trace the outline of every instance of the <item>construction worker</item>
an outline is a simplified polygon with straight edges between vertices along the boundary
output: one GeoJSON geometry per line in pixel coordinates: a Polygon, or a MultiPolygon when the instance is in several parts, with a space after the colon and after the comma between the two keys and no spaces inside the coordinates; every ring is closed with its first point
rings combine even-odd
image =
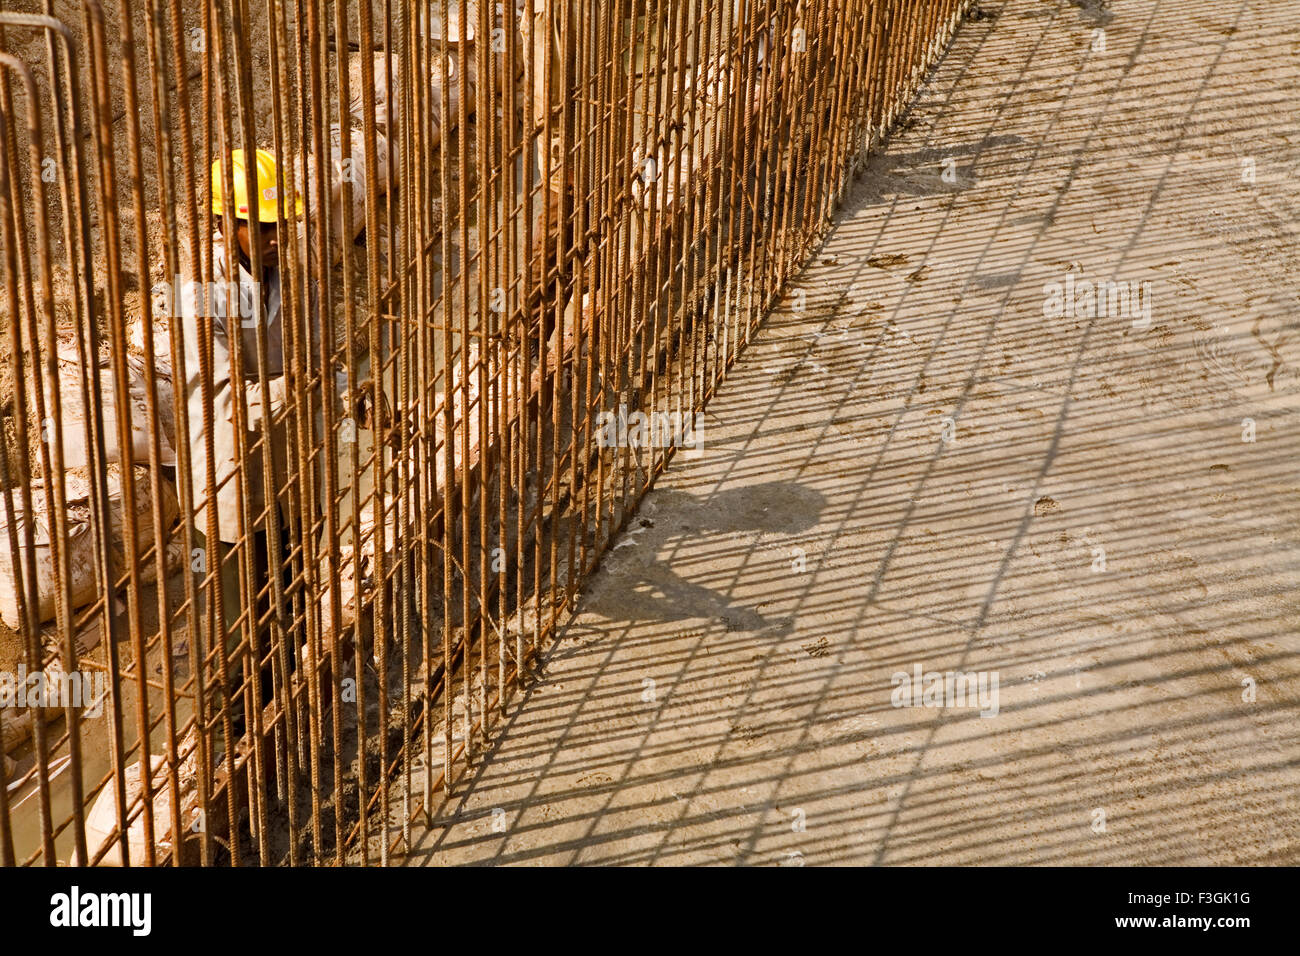
{"type": "MultiPolygon", "coordinates": [[[[241,539],[241,493],[246,493],[255,528],[242,528],[254,561],[254,592],[249,601],[256,618],[265,612],[267,597],[258,598],[270,581],[267,530],[284,522],[272,522],[263,482],[268,455],[263,436],[263,419],[270,421],[270,465],[277,496],[283,492],[287,471],[286,389],[280,252],[280,219],[290,223],[303,213],[303,203],[289,182],[280,182],[275,155],[260,149],[254,155],[256,195],[249,198],[246,151],[236,148],[228,157],[233,190],[227,201],[225,164],[219,158],[210,166],[213,225],[212,283],[188,282],[181,293],[180,310],[185,348],[186,384],[192,486],[198,538],[193,566],[202,579],[219,568],[223,607],[216,625],[226,636],[228,654],[238,646],[241,634],[240,566],[232,546],[241,539]],[[246,409],[242,436],[236,434],[234,336],[238,335],[246,409]],[[215,475],[216,537],[207,541],[209,453],[215,475]],[[202,350],[211,373],[211,435],[206,434],[202,350]],[[234,222],[234,263],[229,260],[225,232],[227,215],[234,222]],[[259,350],[259,329],[264,334],[265,352],[259,350]],[[241,491],[240,467],[248,478],[241,491]]],[[[309,283],[312,368],[318,367],[320,332],[317,320],[314,283],[309,283]]],[[[227,679],[235,680],[240,672],[239,661],[232,661],[227,679]]],[[[203,652],[210,653],[217,645],[210,635],[203,652]]]]}

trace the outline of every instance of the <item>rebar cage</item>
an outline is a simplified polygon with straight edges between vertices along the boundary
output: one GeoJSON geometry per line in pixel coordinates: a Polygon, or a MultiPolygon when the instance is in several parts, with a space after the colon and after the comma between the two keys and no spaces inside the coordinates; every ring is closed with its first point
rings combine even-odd
{"type": "Polygon", "coordinates": [[[791,275],[817,244],[854,168],[894,121],[970,6],[970,0],[522,0],[513,1],[249,0],[4,0],[0,16],[0,225],[5,353],[0,374],[0,735],[0,862],[113,864],[390,863],[485,743],[602,552],[671,455],[708,448],[698,413],[791,275]],[[242,247],[237,197],[274,209],[242,247]],[[231,153],[258,149],[274,159],[273,186],[231,153]]]}

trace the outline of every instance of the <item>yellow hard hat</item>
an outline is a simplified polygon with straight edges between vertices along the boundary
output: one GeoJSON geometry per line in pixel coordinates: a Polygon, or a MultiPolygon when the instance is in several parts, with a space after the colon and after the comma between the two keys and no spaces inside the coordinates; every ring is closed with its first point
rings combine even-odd
{"type": "MultiPolygon", "coordinates": [[[[303,213],[303,201],[294,192],[292,185],[286,181],[284,189],[285,195],[281,198],[277,180],[277,162],[272,152],[258,149],[255,154],[257,191],[256,222],[277,222],[277,199],[281,199],[284,218],[290,219],[303,213]]],[[[234,149],[230,155],[234,193],[233,215],[239,219],[250,219],[247,193],[247,173],[244,149],[234,149]]],[[[217,158],[211,166],[212,193],[212,211],[214,215],[225,215],[223,160],[217,158]]]]}

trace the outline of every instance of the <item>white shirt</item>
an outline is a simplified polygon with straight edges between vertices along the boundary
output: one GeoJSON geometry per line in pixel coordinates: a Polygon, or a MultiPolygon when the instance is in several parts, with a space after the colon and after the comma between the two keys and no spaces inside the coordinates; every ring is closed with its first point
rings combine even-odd
{"type": "MultiPolygon", "coordinates": [[[[205,432],[200,353],[201,315],[211,315],[213,434],[211,440],[217,486],[218,540],[233,543],[240,535],[240,496],[237,460],[246,460],[252,519],[263,529],[258,515],[265,509],[262,448],[248,449],[262,438],[262,418],[270,415],[274,488],[282,489],[285,482],[288,438],[283,414],[286,396],[280,268],[265,269],[262,281],[257,283],[242,264],[237,265],[237,292],[227,265],[224,239],[217,234],[213,244],[213,282],[205,296],[201,282],[187,281],[181,295],[180,312],[185,349],[187,409],[192,483],[197,529],[206,534],[208,442],[205,432]],[[234,429],[235,394],[231,332],[238,326],[247,411],[245,419],[246,435],[240,440],[234,429]],[[264,392],[259,380],[258,323],[265,327],[267,384],[264,392]],[[230,306],[238,298],[233,317],[230,306]]],[[[313,369],[317,363],[320,334],[313,283],[311,297],[313,369]]]]}

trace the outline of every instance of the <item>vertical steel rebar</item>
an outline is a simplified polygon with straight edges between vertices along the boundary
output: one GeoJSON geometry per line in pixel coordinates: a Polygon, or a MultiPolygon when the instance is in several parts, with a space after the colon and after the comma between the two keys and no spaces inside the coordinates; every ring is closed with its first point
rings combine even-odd
{"type": "Polygon", "coordinates": [[[99,668],[107,680],[106,721],[90,722],[69,704],[58,732],[34,721],[30,765],[14,794],[0,785],[0,863],[77,861],[385,864],[465,775],[458,767],[478,758],[579,589],[786,284],[819,240],[864,151],[885,135],[955,31],[971,0],[621,0],[597,6],[568,0],[207,0],[191,9],[177,0],[84,0],[83,24],[68,26],[46,14],[0,14],[0,251],[9,321],[12,447],[0,448],[0,498],[25,664],[99,668]],[[280,328],[242,317],[155,312],[149,291],[191,279],[209,296],[219,260],[269,282],[258,242],[243,253],[230,203],[214,218],[209,168],[235,149],[271,151],[278,165],[274,188],[223,163],[217,189],[301,197],[304,216],[278,202],[280,328]],[[90,593],[75,591],[66,449],[87,445],[90,593]],[[53,587],[37,581],[35,514],[52,522],[53,587]],[[44,30],[46,64],[24,63],[12,38],[44,30]],[[64,426],[66,394],[86,409],[85,430],[64,426]],[[230,367],[216,367],[212,336],[230,330],[230,367]],[[650,442],[633,442],[627,420],[645,415],[650,442]],[[103,632],[92,656],[77,644],[87,626],[103,632]],[[58,176],[40,175],[52,139],[58,176]]]}

